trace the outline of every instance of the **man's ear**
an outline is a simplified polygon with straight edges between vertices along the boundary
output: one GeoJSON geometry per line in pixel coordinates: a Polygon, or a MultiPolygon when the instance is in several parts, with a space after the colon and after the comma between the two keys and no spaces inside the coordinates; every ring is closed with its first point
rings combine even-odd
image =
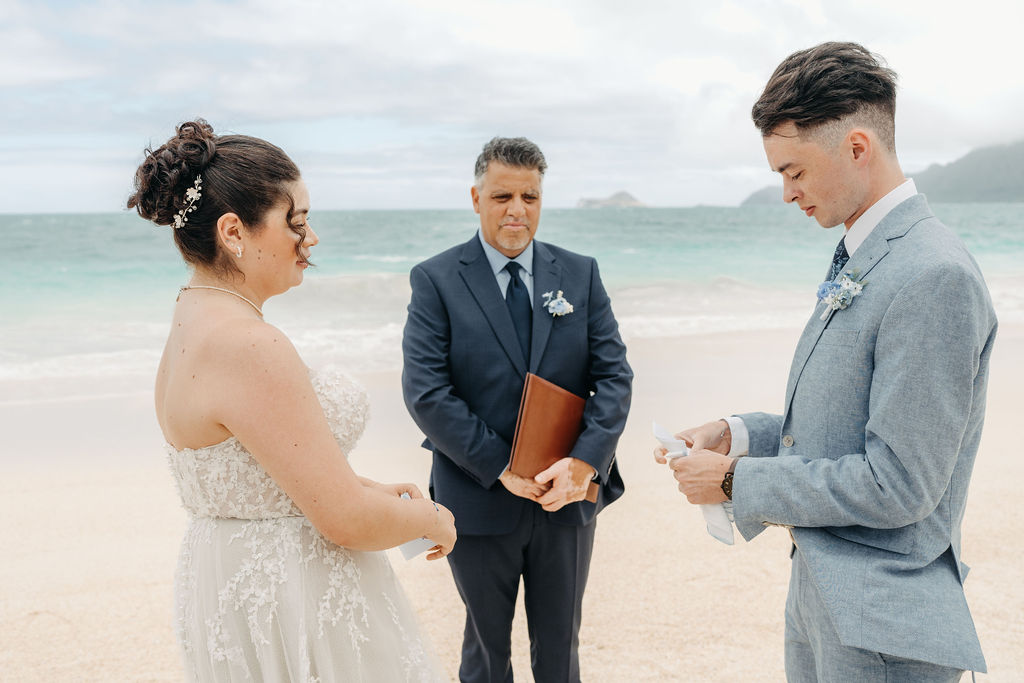
{"type": "Polygon", "coordinates": [[[479,193],[477,188],[474,184],[471,188],[471,195],[474,211],[474,212],[478,214],[480,213],[479,199],[479,193]]]}
{"type": "Polygon", "coordinates": [[[873,152],[874,141],[869,132],[861,128],[852,128],[848,134],[846,140],[848,151],[852,159],[856,164],[861,165],[867,164],[870,160],[873,152]]]}

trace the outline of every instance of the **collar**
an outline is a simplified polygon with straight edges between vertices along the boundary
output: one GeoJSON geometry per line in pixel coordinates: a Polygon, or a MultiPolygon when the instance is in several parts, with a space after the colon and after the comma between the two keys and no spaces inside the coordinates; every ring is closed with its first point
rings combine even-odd
{"type": "Polygon", "coordinates": [[[913,179],[907,179],[880,199],[865,211],[845,233],[844,238],[847,251],[851,257],[856,250],[865,240],[882,219],[898,205],[918,192],[913,179]]]}
{"type": "MultiPolygon", "coordinates": [[[[478,230],[478,237],[493,273],[496,275],[503,270],[510,259],[491,245],[487,243],[482,234],[482,230],[478,230]]],[[[523,252],[513,259],[516,262],[532,277],[533,273],[534,251],[534,243],[532,239],[523,252]]]]}

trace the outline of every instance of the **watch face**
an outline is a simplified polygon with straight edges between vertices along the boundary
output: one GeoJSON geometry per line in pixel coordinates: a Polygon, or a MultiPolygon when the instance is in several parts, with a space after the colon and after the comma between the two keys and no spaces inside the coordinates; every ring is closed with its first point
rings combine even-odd
{"type": "Polygon", "coordinates": [[[733,472],[727,472],[724,477],[721,486],[721,488],[727,497],[730,501],[732,498],[732,494],[733,472]]]}

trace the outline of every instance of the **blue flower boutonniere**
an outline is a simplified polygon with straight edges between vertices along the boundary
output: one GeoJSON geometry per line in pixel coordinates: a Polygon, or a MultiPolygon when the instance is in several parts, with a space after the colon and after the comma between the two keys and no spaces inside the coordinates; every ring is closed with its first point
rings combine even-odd
{"type": "Polygon", "coordinates": [[[819,285],[817,295],[819,302],[823,302],[827,305],[819,318],[824,321],[832,311],[846,309],[853,301],[856,296],[860,295],[867,282],[856,279],[859,273],[855,270],[845,272],[837,280],[824,282],[819,285]]]}
{"type": "Polygon", "coordinates": [[[556,297],[553,292],[548,292],[541,294],[545,300],[544,306],[553,317],[558,317],[573,313],[574,308],[572,304],[567,301],[563,296],[563,291],[559,290],[556,297]]]}

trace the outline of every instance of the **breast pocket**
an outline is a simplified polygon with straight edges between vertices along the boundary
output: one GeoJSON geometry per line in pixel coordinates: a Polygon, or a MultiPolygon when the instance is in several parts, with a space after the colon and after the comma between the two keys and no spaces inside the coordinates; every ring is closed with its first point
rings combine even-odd
{"type": "Polygon", "coordinates": [[[551,333],[553,337],[559,337],[566,335],[577,336],[581,334],[586,335],[587,325],[587,311],[585,305],[576,307],[573,312],[562,316],[552,316],[551,325],[551,333]]]}
{"type": "Polygon", "coordinates": [[[860,330],[834,329],[825,329],[819,338],[818,343],[819,346],[832,346],[849,347],[854,346],[857,342],[860,334],[860,330]]]}

